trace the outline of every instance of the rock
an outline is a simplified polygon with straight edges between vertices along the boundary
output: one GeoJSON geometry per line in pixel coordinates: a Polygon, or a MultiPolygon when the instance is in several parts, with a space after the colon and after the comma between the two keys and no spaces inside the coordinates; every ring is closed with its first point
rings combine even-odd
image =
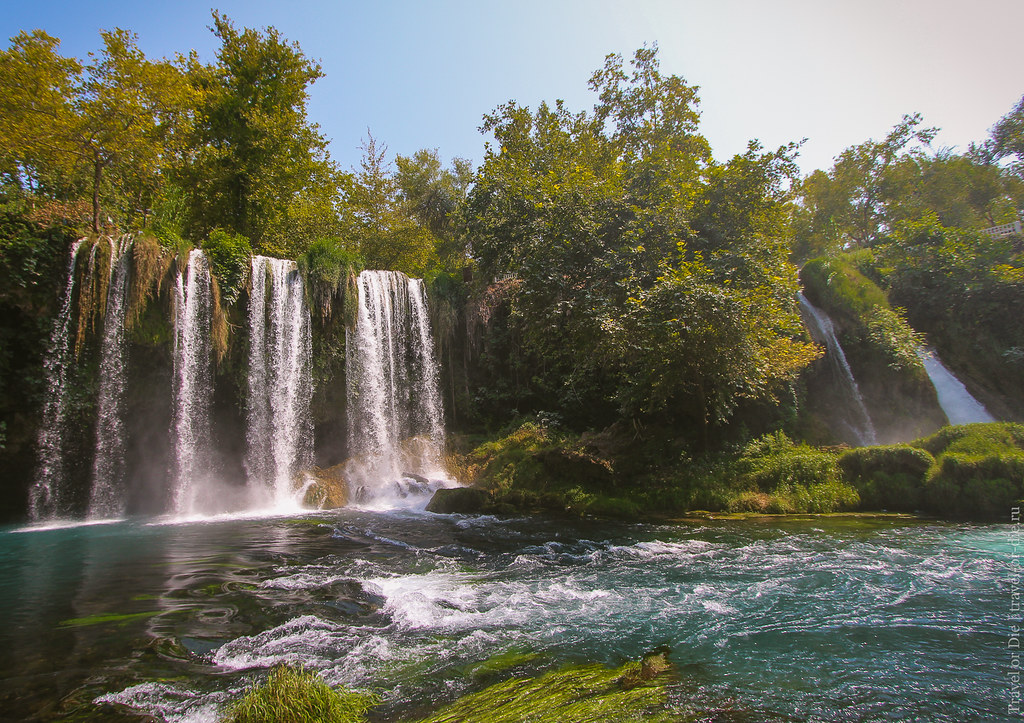
{"type": "Polygon", "coordinates": [[[466,514],[478,513],[482,511],[487,501],[487,493],[480,489],[465,487],[443,488],[436,491],[427,506],[427,511],[443,514],[461,513],[466,514]]]}
{"type": "Polygon", "coordinates": [[[344,463],[326,469],[314,468],[308,472],[313,481],[309,484],[303,499],[304,506],[316,509],[333,509],[345,506],[348,502],[348,484],[344,474],[344,463]]]}

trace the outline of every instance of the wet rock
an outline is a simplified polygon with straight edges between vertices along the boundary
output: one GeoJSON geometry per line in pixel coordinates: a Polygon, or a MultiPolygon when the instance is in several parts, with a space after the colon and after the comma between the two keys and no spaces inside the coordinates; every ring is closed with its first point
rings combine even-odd
{"type": "Polygon", "coordinates": [[[349,502],[348,484],[344,474],[345,464],[340,464],[326,469],[314,468],[307,473],[314,479],[308,486],[303,499],[304,506],[316,509],[333,509],[345,506],[349,502]]]}
{"type": "Polygon", "coordinates": [[[426,507],[427,511],[443,514],[461,513],[466,514],[478,513],[482,511],[487,501],[487,493],[482,490],[472,488],[461,487],[457,488],[445,488],[437,490],[426,507]]]}

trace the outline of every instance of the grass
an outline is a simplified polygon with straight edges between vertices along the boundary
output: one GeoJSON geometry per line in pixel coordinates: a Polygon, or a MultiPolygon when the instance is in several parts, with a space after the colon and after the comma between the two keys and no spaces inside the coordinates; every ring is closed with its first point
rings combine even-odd
{"type": "Polygon", "coordinates": [[[364,722],[367,711],[377,703],[376,695],[329,687],[316,673],[299,667],[280,666],[272,669],[266,682],[251,689],[233,705],[224,719],[225,723],[355,723],[364,722]]]}

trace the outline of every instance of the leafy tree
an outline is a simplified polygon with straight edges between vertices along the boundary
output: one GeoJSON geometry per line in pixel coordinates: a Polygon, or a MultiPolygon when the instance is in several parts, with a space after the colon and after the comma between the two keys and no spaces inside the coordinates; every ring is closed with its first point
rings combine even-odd
{"type": "Polygon", "coordinates": [[[893,182],[894,169],[902,158],[919,158],[923,152],[912,144],[929,144],[938,130],[931,128],[919,128],[922,121],[920,114],[906,115],[882,141],[870,140],[842,151],[831,171],[814,173],[802,186],[801,205],[797,223],[803,237],[803,244],[810,253],[869,244],[890,228],[889,207],[900,199],[893,182]]]}
{"type": "Polygon", "coordinates": [[[202,237],[218,226],[249,237],[256,251],[276,250],[289,229],[322,226],[333,228],[338,216],[333,190],[338,176],[327,154],[325,139],[307,118],[308,86],[324,75],[318,64],[306,58],[297,44],[287,42],[272,26],[261,32],[248,28],[240,30],[227,18],[214,11],[212,30],[221,42],[215,66],[201,66],[193,59],[188,73],[203,97],[191,143],[194,150],[188,161],[179,168],[177,178],[187,197],[188,231],[193,237],[202,237]]]}
{"type": "MultiPolygon", "coordinates": [[[[415,276],[421,276],[437,262],[435,249],[437,241],[429,226],[421,221],[412,205],[403,198],[396,175],[387,159],[387,145],[378,146],[371,133],[364,143],[360,169],[354,176],[348,199],[349,208],[355,218],[353,232],[357,242],[358,254],[364,259],[367,268],[400,270],[415,276]]],[[[412,169],[407,162],[407,171],[412,169]]]]}
{"type": "Polygon", "coordinates": [[[506,317],[522,347],[505,355],[511,362],[524,354],[531,358],[536,395],[579,424],[593,424],[614,399],[623,415],[689,422],[706,435],[709,426],[727,418],[742,399],[767,395],[816,354],[812,347],[795,340],[800,325],[795,309],[796,272],[788,260],[788,181],[794,173],[794,145],[764,154],[756,143],[743,155],[723,164],[713,162],[707,141],[697,133],[696,90],[679,77],[661,75],[655,47],[638,50],[627,73],[621,57],[612,55],[590,81],[599,98],[592,113],[572,113],[561,102],[540,105],[536,111],[509,102],[484,118],[483,130],[494,134],[467,204],[468,233],[484,279],[515,277],[516,283],[507,297],[511,315],[506,317]]]}
{"type": "Polygon", "coordinates": [[[1013,108],[1013,109],[999,120],[992,129],[987,149],[992,158],[997,160],[1013,155],[1016,159],[1014,170],[1017,175],[1024,176],[1024,95],[1013,108]]]}
{"type": "Polygon", "coordinates": [[[135,35],[121,29],[100,33],[105,47],[84,66],[77,60],[62,58],[57,52],[59,41],[41,31],[19,34],[0,58],[0,84],[6,90],[0,103],[0,144],[6,148],[3,169],[8,179],[28,188],[65,200],[88,189],[91,199],[91,226],[98,232],[105,198],[108,214],[117,215],[119,221],[130,221],[138,210],[149,208],[160,190],[162,167],[181,150],[182,131],[194,98],[178,64],[165,61],[149,61],[137,47],[135,35]]]}
{"type": "Polygon", "coordinates": [[[395,160],[396,170],[394,175],[398,195],[408,212],[435,237],[438,255],[452,266],[461,265],[465,260],[466,249],[465,238],[459,227],[459,215],[465,203],[469,187],[474,179],[474,169],[467,159],[455,158],[450,169],[444,169],[437,150],[422,149],[409,157],[398,155],[395,160]]]}

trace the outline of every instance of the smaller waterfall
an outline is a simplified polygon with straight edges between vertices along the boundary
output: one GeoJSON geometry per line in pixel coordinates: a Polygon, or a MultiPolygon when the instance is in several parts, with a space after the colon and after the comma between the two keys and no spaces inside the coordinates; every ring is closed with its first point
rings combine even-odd
{"type": "Polygon", "coordinates": [[[39,520],[55,516],[61,512],[62,492],[61,487],[64,481],[63,458],[67,409],[66,389],[68,372],[71,361],[70,335],[76,280],[77,257],[83,240],[73,242],[70,251],[69,268],[59,311],[51,333],[49,349],[45,362],[47,389],[38,439],[40,461],[36,477],[29,491],[29,512],[32,519],[39,520]]]}
{"type": "Polygon", "coordinates": [[[246,470],[250,489],[264,499],[253,501],[278,508],[296,505],[294,479],[296,474],[311,464],[313,431],[309,408],[311,397],[311,364],[312,348],[309,311],[305,302],[304,287],[295,262],[254,255],[252,262],[252,290],[248,308],[250,341],[248,382],[246,470]]]}
{"type": "Polygon", "coordinates": [[[180,516],[200,512],[199,493],[212,471],[211,437],[212,359],[211,327],[212,323],[212,282],[208,261],[201,250],[192,250],[189,255],[187,268],[178,274],[174,293],[175,311],[174,375],[172,432],[174,451],[171,510],[180,516]]]}
{"type": "Polygon", "coordinates": [[[356,328],[346,334],[346,372],[349,386],[348,393],[349,447],[351,457],[349,472],[350,483],[357,491],[356,498],[382,499],[406,496],[410,487],[415,492],[426,492],[427,479],[447,478],[442,462],[443,438],[443,412],[438,384],[438,372],[430,331],[423,282],[394,271],[363,271],[358,278],[358,311],[356,328]]]}
{"type": "Polygon", "coordinates": [[[811,333],[815,340],[825,344],[828,357],[838,371],[853,407],[856,411],[857,423],[850,426],[860,445],[877,445],[877,436],[865,403],[843,350],[835,334],[831,319],[822,311],[813,306],[801,292],[797,296],[801,308],[805,311],[811,333]]]}
{"type": "Polygon", "coordinates": [[[124,513],[125,435],[123,412],[127,352],[124,333],[130,265],[129,240],[125,238],[118,240],[110,239],[111,253],[110,274],[104,319],[99,372],[99,388],[95,453],[93,465],[93,476],[87,515],[91,519],[116,517],[124,513]]]}
{"type": "Polygon", "coordinates": [[[918,349],[918,355],[924,365],[925,369],[935,388],[939,404],[952,425],[997,421],[988,411],[942,363],[934,350],[918,349]]]}

